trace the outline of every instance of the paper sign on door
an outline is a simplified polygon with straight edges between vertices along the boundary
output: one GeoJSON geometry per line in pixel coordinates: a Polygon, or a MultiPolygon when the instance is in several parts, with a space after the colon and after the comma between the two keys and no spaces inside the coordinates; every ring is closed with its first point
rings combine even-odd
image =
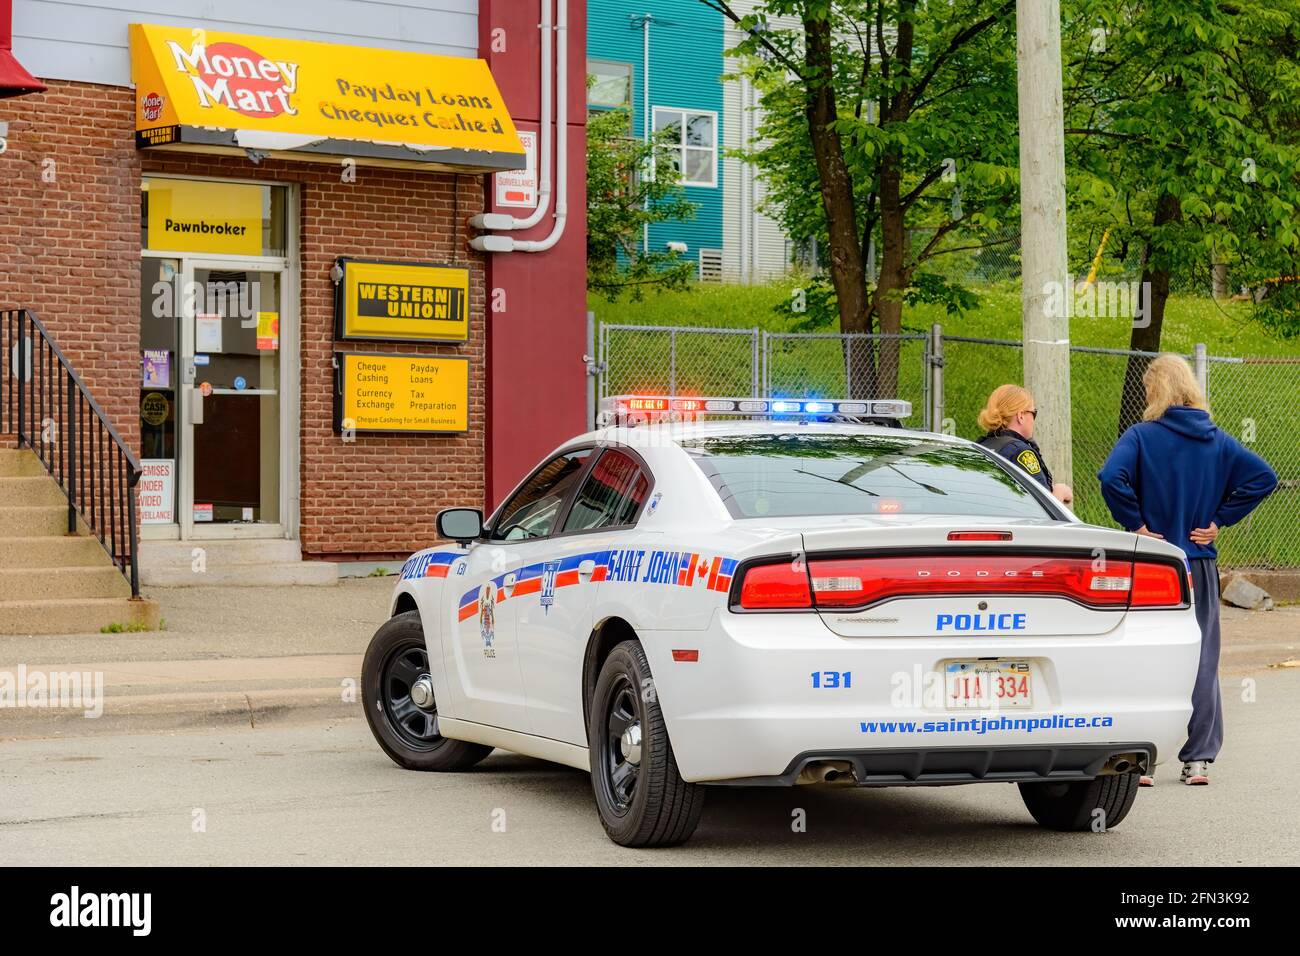
{"type": "Polygon", "coordinates": [[[223,352],[222,333],[222,317],[218,314],[196,314],[195,333],[195,352],[218,353],[223,352]]]}
{"type": "Polygon", "coordinates": [[[137,484],[138,508],[142,524],[175,523],[174,503],[174,461],[170,459],[143,459],[141,463],[141,477],[137,484]]]}
{"type": "Polygon", "coordinates": [[[274,312],[257,312],[257,326],[256,347],[258,351],[278,350],[278,337],[279,315],[274,312]]]}

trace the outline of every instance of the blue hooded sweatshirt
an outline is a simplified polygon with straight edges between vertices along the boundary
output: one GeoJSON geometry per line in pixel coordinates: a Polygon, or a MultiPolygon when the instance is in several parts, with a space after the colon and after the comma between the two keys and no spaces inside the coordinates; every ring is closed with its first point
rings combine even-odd
{"type": "Polygon", "coordinates": [[[1263,459],[1217,428],[1206,411],[1185,406],[1173,406],[1159,420],[1137,423],[1125,431],[1099,472],[1102,494],[1114,519],[1130,532],[1144,526],[1185,551],[1190,558],[1216,558],[1215,546],[1195,544],[1189,538],[1190,531],[1214,523],[1222,529],[1245,518],[1278,485],[1277,475],[1263,459]]]}

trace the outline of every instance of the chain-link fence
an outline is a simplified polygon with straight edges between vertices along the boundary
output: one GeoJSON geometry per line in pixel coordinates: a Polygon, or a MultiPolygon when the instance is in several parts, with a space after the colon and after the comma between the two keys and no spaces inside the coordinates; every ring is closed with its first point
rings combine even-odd
{"type": "Polygon", "coordinates": [[[757,395],[762,388],[761,333],[758,329],[748,330],[668,327],[606,324],[601,326],[599,345],[599,397],[623,394],[757,395]]]}
{"type": "Polygon", "coordinates": [[[599,397],[622,394],[815,397],[884,397],[909,399],[918,416],[928,416],[928,337],[921,335],[772,334],[758,330],[710,329],[606,324],[601,327],[599,346],[599,397]],[[899,383],[887,396],[871,383],[882,380],[899,383]]]}
{"type": "MultiPolygon", "coordinates": [[[[600,330],[598,395],[649,394],[810,397],[890,397],[910,400],[914,410],[910,425],[975,439],[980,435],[977,417],[990,392],[1002,383],[1023,381],[1023,354],[1020,342],[941,335],[774,334],[756,330],[677,328],[604,324],[600,330]],[[884,396],[876,382],[897,382],[884,396]]],[[[1224,533],[1218,541],[1221,566],[1229,567],[1300,568],[1300,436],[1296,418],[1300,402],[1300,359],[1246,359],[1208,356],[1200,346],[1189,358],[1206,390],[1217,425],[1266,459],[1279,474],[1280,488],[1246,520],[1224,533]]],[[[1096,475],[1123,430],[1140,419],[1145,401],[1139,379],[1153,353],[1074,346],[1071,350],[1071,404],[1074,510],[1083,521],[1113,527],[1096,475]]]]}
{"type": "Polygon", "coordinates": [[[928,337],[921,335],[887,335],[804,333],[766,334],[763,339],[763,395],[794,398],[841,397],[899,398],[910,401],[917,416],[929,427],[928,377],[929,356],[928,337]],[[898,382],[887,396],[876,382],[898,382]]]}
{"type": "Polygon", "coordinates": [[[1239,567],[1300,567],[1300,428],[1300,359],[1210,359],[1206,364],[1207,392],[1212,413],[1218,426],[1263,458],[1276,470],[1280,487],[1244,521],[1225,532],[1220,541],[1221,564],[1239,567]]]}

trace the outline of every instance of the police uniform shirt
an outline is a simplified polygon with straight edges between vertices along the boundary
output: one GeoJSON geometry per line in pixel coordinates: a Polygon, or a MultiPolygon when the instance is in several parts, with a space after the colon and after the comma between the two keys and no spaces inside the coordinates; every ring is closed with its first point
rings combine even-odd
{"type": "Polygon", "coordinates": [[[1038,445],[1034,441],[1008,429],[999,429],[980,438],[977,442],[1016,464],[1025,472],[1041,484],[1050,492],[1053,486],[1052,476],[1043,459],[1038,445]]]}

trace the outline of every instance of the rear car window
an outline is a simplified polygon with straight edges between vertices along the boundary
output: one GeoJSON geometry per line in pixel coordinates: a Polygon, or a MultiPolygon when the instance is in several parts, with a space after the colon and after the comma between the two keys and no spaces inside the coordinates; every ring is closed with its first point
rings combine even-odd
{"type": "Polygon", "coordinates": [[[709,436],[679,441],[682,447],[707,476],[734,518],[872,514],[913,514],[1041,518],[1054,516],[1028,487],[977,448],[917,437],[875,435],[786,433],[709,436]]]}
{"type": "Polygon", "coordinates": [[[637,462],[628,455],[618,451],[606,450],[597,461],[577,495],[563,527],[564,532],[591,530],[631,525],[648,489],[649,481],[637,462]]]}

